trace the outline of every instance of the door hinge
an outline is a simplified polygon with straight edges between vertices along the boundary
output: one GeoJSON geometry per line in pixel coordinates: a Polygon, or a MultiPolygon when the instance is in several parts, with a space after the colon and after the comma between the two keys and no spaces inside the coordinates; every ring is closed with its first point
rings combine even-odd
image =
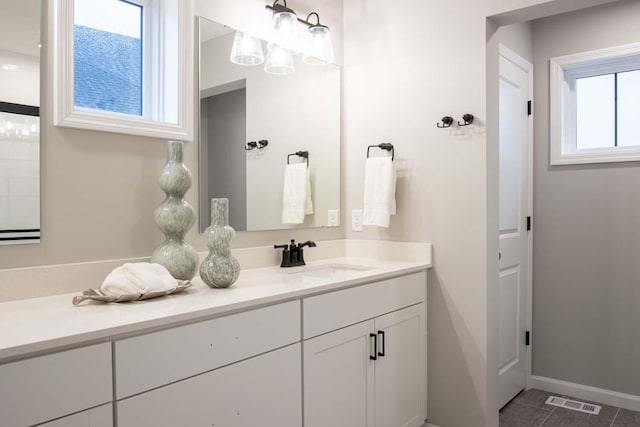
{"type": "Polygon", "coordinates": [[[527,102],[527,110],[528,116],[531,116],[532,114],[532,101],[530,100],[528,101],[527,102]]]}
{"type": "Polygon", "coordinates": [[[528,346],[530,345],[530,331],[526,331],[525,334],[525,345],[528,346]]]}
{"type": "Polygon", "coordinates": [[[531,229],[531,216],[527,216],[527,222],[526,220],[527,227],[527,231],[530,231],[531,229]]]}

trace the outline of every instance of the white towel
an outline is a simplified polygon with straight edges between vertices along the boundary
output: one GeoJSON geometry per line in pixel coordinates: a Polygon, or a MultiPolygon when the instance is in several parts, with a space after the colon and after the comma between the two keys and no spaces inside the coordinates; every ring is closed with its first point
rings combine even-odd
{"type": "Polygon", "coordinates": [[[156,263],[125,263],[124,265],[116,268],[106,277],[99,290],[104,294],[110,296],[115,296],[133,294],[141,294],[153,291],[164,291],[172,289],[178,286],[178,282],[171,275],[165,267],[156,263]]]}
{"type": "Polygon", "coordinates": [[[310,215],[314,213],[314,209],[312,199],[312,192],[311,188],[310,171],[308,166],[306,169],[307,170],[306,181],[306,187],[305,210],[305,215],[310,215]]]}
{"type": "Polygon", "coordinates": [[[306,162],[286,165],[284,175],[283,196],[282,219],[282,224],[303,224],[305,214],[313,214],[313,207],[311,193],[310,176],[306,162]]]}
{"type": "Polygon", "coordinates": [[[367,159],[365,165],[364,196],[363,225],[371,225],[389,228],[390,215],[394,215],[396,212],[395,190],[396,186],[396,173],[394,163],[390,157],[373,157],[367,159]]]}

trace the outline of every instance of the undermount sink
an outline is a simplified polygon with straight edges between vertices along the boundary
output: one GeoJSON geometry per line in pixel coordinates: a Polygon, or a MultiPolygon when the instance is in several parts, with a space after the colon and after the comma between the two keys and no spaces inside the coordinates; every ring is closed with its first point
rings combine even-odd
{"type": "Polygon", "coordinates": [[[353,274],[371,270],[369,267],[348,265],[327,265],[323,266],[309,267],[302,270],[294,271],[288,273],[293,276],[299,276],[319,278],[343,278],[353,274]]]}

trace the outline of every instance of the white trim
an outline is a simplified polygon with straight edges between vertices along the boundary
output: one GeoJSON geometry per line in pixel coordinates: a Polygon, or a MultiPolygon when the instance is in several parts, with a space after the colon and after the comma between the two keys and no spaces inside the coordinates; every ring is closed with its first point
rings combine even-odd
{"type": "Polygon", "coordinates": [[[552,58],[550,60],[550,165],[559,165],[635,161],[640,161],[640,147],[622,147],[582,150],[578,150],[576,146],[576,118],[575,79],[579,78],[632,70],[640,68],[640,43],[634,43],[625,45],[552,58]]]}
{"type": "Polygon", "coordinates": [[[172,124],[123,114],[78,108],[74,107],[73,84],[73,0],[56,0],[54,4],[54,62],[54,102],[53,109],[55,126],[59,126],[153,137],[166,139],[193,140],[193,67],[192,0],[179,0],[178,5],[179,39],[178,66],[178,123],[172,124]]]}
{"type": "Polygon", "coordinates": [[[538,376],[531,376],[528,388],[533,388],[562,395],[586,400],[636,411],[640,411],[640,396],[633,395],[569,382],[538,376]]]}

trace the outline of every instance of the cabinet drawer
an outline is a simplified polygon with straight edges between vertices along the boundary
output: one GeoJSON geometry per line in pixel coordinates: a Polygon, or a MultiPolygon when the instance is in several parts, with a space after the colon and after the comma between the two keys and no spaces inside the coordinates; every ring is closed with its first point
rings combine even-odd
{"type": "Polygon", "coordinates": [[[43,424],[37,427],[113,427],[113,411],[112,404],[108,404],[66,417],[47,423],[43,424]]]}
{"type": "Polygon", "coordinates": [[[2,427],[26,427],[110,402],[112,397],[111,343],[103,343],[95,345],[1,365],[0,370],[0,409],[2,427]]]}
{"type": "Polygon", "coordinates": [[[117,427],[140,427],[144,426],[163,427],[201,427],[205,426],[236,427],[259,426],[298,427],[302,426],[301,355],[300,343],[293,345],[206,373],[117,402],[117,427]]]}
{"type": "Polygon", "coordinates": [[[415,274],[399,277],[365,285],[303,299],[303,339],[313,337],[393,311],[425,301],[426,295],[426,271],[415,274]]]}
{"type": "Polygon", "coordinates": [[[278,348],[300,341],[300,308],[299,301],[290,302],[175,328],[117,341],[115,343],[116,394],[119,399],[170,383],[278,348]]]}

